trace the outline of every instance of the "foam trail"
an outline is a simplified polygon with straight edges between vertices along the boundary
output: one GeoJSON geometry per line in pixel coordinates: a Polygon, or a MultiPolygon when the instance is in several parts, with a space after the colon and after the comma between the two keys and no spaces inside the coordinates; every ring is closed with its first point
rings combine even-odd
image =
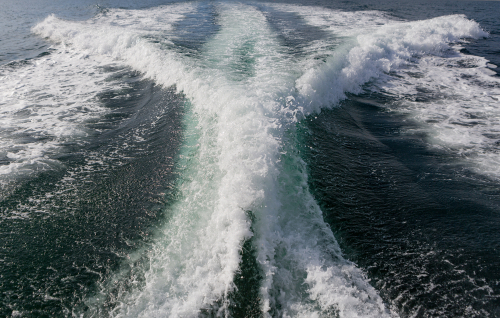
{"type": "MultiPolygon", "coordinates": [[[[294,143],[293,135],[286,137],[284,132],[292,128],[298,106],[293,104],[294,80],[299,74],[298,66],[285,56],[276,38],[266,26],[266,21],[260,13],[249,14],[249,9],[224,10],[223,18],[228,28],[223,30],[210,45],[216,51],[209,51],[208,56],[220,56],[217,51],[222,51],[227,59],[216,68],[223,69],[241,57],[234,53],[241,48],[228,49],[226,42],[235,45],[234,34],[246,34],[237,41],[242,46],[248,45],[248,40],[255,46],[256,54],[248,57],[256,60],[253,76],[243,83],[248,89],[239,96],[246,96],[253,91],[255,95],[242,107],[257,106],[264,108],[263,114],[258,115],[268,124],[256,126],[254,132],[245,134],[245,139],[251,136],[257,147],[259,167],[253,166],[246,178],[256,174],[257,178],[252,187],[260,192],[245,209],[249,209],[255,217],[254,232],[254,247],[265,278],[261,287],[262,310],[267,315],[312,317],[316,315],[338,313],[343,317],[354,316],[383,317],[388,315],[380,298],[359,270],[352,264],[344,260],[333,235],[323,220],[321,211],[308,191],[305,166],[288,142],[294,143]],[[274,313],[277,307],[284,308],[274,313]]],[[[243,120],[242,124],[249,119],[237,115],[243,120]]],[[[242,140],[242,144],[248,145],[248,141],[242,140]]],[[[223,166],[231,164],[227,161],[223,166]]],[[[236,167],[241,172],[241,166],[236,167]]],[[[256,160],[252,159],[252,166],[256,160]]]]}
{"type": "MultiPolygon", "coordinates": [[[[62,42],[63,46],[45,53],[50,53],[33,60],[13,62],[0,68],[0,156],[0,162],[9,164],[0,164],[0,197],[13,190],[13,182],[42,171],[57,169],[62,165],[55,157],[63,150],[65,144],[84,143],[87,136],[91,133],[85,126],[86,122],[104,115],[108,111],[98,100],[97,95],[103,91],[124,88],[128,85],[111,80],[112,75],[122,69],[114,70],[117,55],[95,54],[90,51],[82,50],[82,46],[91,47],[88,43],[93,41],[88,31],[96,25],[100,25],[101,37],[107,32],[105,25],[113,30],[113,25],[128,29],[129,33],[119,37],[116,32],[109,32],[106,41],[100,41],[102,45],[93,49],[103,53],[109,53],[112,47],[131,45],[134,40],[144,35],[165,37],[173,28],[172,24],[182,17],[181,12],[188,11],[189,5],[170,6],[168,11],[157,8],[153,10],[118,10],[109,11],[84,24],[65,22],[65,27],[58,28],[59,19],[52,15],[32,30],[57,42],[62,42]],[[74,45],[64,46],[66,39],[80,43],[80,47],[74,45]]],[[[172,43],[167,40],[161,44],[172,43]]]]}
{"type": "Polygon", "coordinates": [[[476,39],[489,36],[476,22],[467,19],[462,15],[445,16],[422,21],[408,22],[392,21],[379,12],[354,12],[330,11],[323,8],[275,5],[282,10],[298,13],[311,24],[327,30],[335,37],[348,37],[334,43],[336,49],[328,52],[328,44],[315,45],[321,49],[318,54],[329,55],[325,63],[303,64],[309,67],[297,81],[297,88],[305,105],[304,110],[306,114],[319,111],[323,107],[335,104],[346,97],[346,93],[359,93],[372,90],[386,95],[396,101],[388,109],[406,114],[420,125],[418,132],[425,132],[432,147],[444,149],[457,156],[474,172],[496,179],[500,177],[497,140],[500,127],[498,121],[498,102],[500,94],[500,82],[489,68],[495,68],[486,59],[461,53],[459,44],[466,39],[476,39]],[[370,82],[369,86],[362,85],[370,82]]]}
{"type": "MultiPolygon", "coordinates": [[[[192,316],[224,299],[234,289],[233,278],[239,266],[241,243],[251,237],[249,213],[256,215],[255,246],[262,269],[266,276],[261,289],[263,311],[269,314],[270,304],[279,302],[284,306],[283,315],[314,313],[316,302],[327,312],[334,307],[344,316],[352,313],[384,315],[383,305],[373,288],[368,285],[361,272],[342,258],[333,237],[322,220],[319,209],[310,206],[312,198],[304,188],[305,201],[294,208],[281,202],[290,198],[281,193],[280,182],[291,183],[281,171],[284,132],[294,121],[293,97],[291,93],[298,70],[283,54],[276,38],[268,27],[264,16],[254,8],[242,5],[221,5],[219,11],[221,30],[205,47],[206,61],[202,67],[193,67],[194,60],[187,60],[150,42],[136,33],[106,24],[96,29],[97,20],[90,26],[63,21],[51,16],[34,31],[92,54],[104,54],[123,61],[165,85],[175,84],[192,102],[193,118],[186,122],[195,136],[191,148],[190,161],[182,176],[188,180],[180,186],[181,198],[172,208],[173,215],[151,250],[143,286],[134,292],[125,292],[117,299],[116,316],[145,317],[163,316],[192,316]],[[376,305],[361,306],[355,299],[357,294],[374,296],[376,305]],[[294,221],[279,223],[281,217],[302,222],[303,228],[293,234],[294,221]],[[288,244],[288,256],[284,257],[274,252],[284,244],[288,244]],[[284,283],[288,271],[296,272],[294,284],[284,283]],[[340,280],[343,285],[332,292],[326,285],[340,280]],[[365,283],[348,283],[344,280],[350,275],[365,283]],[[339,294],[347,300],[337,304],[339,294]],[[285,265],[296,264],[297,270],[285,265]],[[322,230],[314,235],[317,227],[322,230]],[[276,231],[283,233],[276,238],[276,231]],[[275,295],[279,289],[283,295],[275,295]]],[[[228,303],[218,303],[220,314],[227,312],[228,303]]],[[[305,178],[300,174],[303,188],[305,178]]]]}
{"type": "Polygon", "coordinates": [[[307,7],[292,5],[272,5],[277,9],[298,14],[310,24],[321,28],[332,34],[333,38],[323,41],[327,43],[313,43],[309,49],[318,51],[317,56],[327,56],[326,60],[310,58],[302,62],[303,75],[298,78],[296,84],[301,99],[306,106],[304,109],[305,115],[320,111],[322,107],[334,106],[341,100],[346,99],[346,93],[362,93],[364,83],[380,78],[384,81],[388,80],[385,74],[405,67],[419,57],[425,55],[433,55],[442,56],[450,51],[450,44],[459,42],[467,38],[475,39],[488,36],[476,22],[469,20],[463,15],[444,16],[423,21],[403,22],[391,19],[385,14],[377,11],[357,12],[347,12],[316,7],[307,7]]]}
{"type": "MultiPolygon", "coordinates": [[[[35,28],[35,32],[90,54],[104,55],[121,60],[166,86],[174,85],[191,100],[192,116],[185,119],[189,135],[184,151],[188,161],[183,172],[178,201],[171,207],[172,216],[149,251],[149,262],[143,270],[144,281],[130,291],[125,283],[116,294],[112,315],[119,317],[197,316],[202,310],[214,308],[222,315],[229,315],[228,293],[234,290],[233,278],[239,267],[242,242],[254,236],[254,245],[264,278],[261,288],[262,310],[266,315],[297,316],[316,316],[336,313],[343,317],[383,317],[388,315],[380,298],[359,269],[343,259],[337,244],[307,188],[304,164],[286,143],[293,140],[293,128],[300,105],[295,102],[295,79],[300,76],[301,69],[289,58],[268,26],[264,15],[249,5],[219,5],[218,15],[221,31],[204,47],[205,62],[188,59],[149,40],[143,34],[98,20],[88,24],[63,21],[51,16],[35,28]],[[255,215],[254,233],[250,232],[251,222],[248,214],[255,215]]],[[[89,302],[97,315],[104,307],[96,305],[109,294],[109,286],[89,302]]]]}
{"type": "Polygon", "coordinates": [[[441,55],[450,49],[449,44],[459,41],[463,38],[477,38],[487,36],[477,23],[468,20],[463,16],[446,16],[425,21],[391,24],[385,25],[368,34],[357,35],[350,43],[346,43],[340,53],[336,52],[329,58],[325,64],[317,68],[308,70],[297,82],[297,87],[302,95],[310,99],[312,111],[318,111],[323,105],[334,104],[345,97],[345,93],[361,93],[363,84],[371,80],[379,78],[390,72],[406,66],[409,61],[424,54],[441,55]]]}
{"type": "Polygon", "coordinates": [[[267,316],[294,317],[318,317],[322,316],[359,317],[389,317],[390,313],[386,309],[376,291],[368,283],[363,273],[353,264],[345,260],[329,227],[324,223],[322,213],[308,189],[306,168],[293,147],[286,147],[286,153],[281,156],[284,167],[277,179],[275,190],[267,199],[257,217],[255,244],[259,252],[258,259],[264,269],[266,278],[261,288],[261,292],[265,301],[263,309],[267,316]]]}
{"type": "Polygon", "coordinates": [[[4,65],[0,69],[0,159],[9,163],[0,165],[0,197],[13,188],[12,182],[41,171],[56,169],[61,165],[54,157],[62,150],[64,144],[80,143],[89,133],[84,124],[89,120],[103,115],[107,111],[96,99],[96,95],[104,90],[121,88],[125,85],[107,79],[113,72],[104,70],[104,66],[109,66],[109,62],[77,52],[65,54],[59,52],[39,58],[31,62],[4,65]]]}
{"type": "MultiPolygon", "coordinates": [[[[214,51],[217,47],[207,48],[209,56],[214,57],[213,64],[197,69],[188,69],[191,62],[181,63],[182,58],[171,52],[165,52],[161,47],[134,33],[106,25],[103,30],[67,22],[51,17],[34,30],[93,54],[104,54],[121,59],[166,86],[174,84],[192,101],[193,119],[197,126],[195,153],[190,155],[192,161],[182,176],[190,180],[180,186],[181,198],[172,208],[174,214],[152,249],[143,287],[120,298],[115,316],[150,317],[168,315],[172,317],[196,315],[202,309],[213,305],[233,289],[233,277],[239,265],[241,242],[252,235],[246,212],[264,195],[262,185],[266,179],[272,178],[273,154],[277,152],[278,140],[267,132],[276,127],[273,118],[266,117],[265,113],[274,114],[275,102],[263,103],[255,96],[248,95],[243,84],[228,79],[231,75],[232,59],[236,52],[226,55],[214,51]],[[225,68],[223,72],[216,71],[225,68]]],[[[258,38],[258,31],[241,26],[236,30],[224,27],[237,25],[234,15],[240,13],[235,9],[224,9],[221,13],[221,23],[223,30],[219,35],[219,40],[229,51],[248,51],[256,60],[269,58],[258,51],[266,46],[258,41],[268,41],[264,35],[258,38]],[[231,44],[224,37],[232,34],[244,42],[231,44]],[[256,49],[246,46],[251,44],[254,40],[256,49]]],[[[264,18],[251,9],[242,6],[250,25],[255,25],[255,18],[262,24],[264,18]]],[[[261,84],[259,93],[270,94],[269,87],[261,84]]],[[[224,313],[228,304],[222,303],[219,310],[224,313]]],[[[266,74],[271,82],[275,79],[273,74],[266,74]]]]}
{"type": "MultiPolygon", "coordinates": [[[[192,317],[214,309],[219,315],[229,316],[231,304],[228,295],[235,290],[234,277],[240,267],[242,242],[251,239],[263,278],[260,289],[261,309],[266,316],[318,317],[327,315],[345,317],[387,317],[392,315],[359,269],[343,258],[333,235],[308,189],[305,165],[296,151],[294,126],[299,117],[336,104],[349,93],[361,92],[363,84],[405,64],[406,60],[422,51],[437,54],[461,37],[484,35],[477,25],[461,16],[446,17],[433,20],[434,29],[425,29],[425,23],[389,25],[377,28],[368,36],[357,35],[338,42],[325,63],[308,60],[296,61],[289,56],[269,26],[263,13],[251,6],[240,4],[216,4],[220,30],[202,49],[200,59],[183,56],[169,40],[169,29],[159,31],[147,23],[156,14],[152,10],[130,13],[117,10],[87,22],[67,22],[51,16],[34,28],[34,32],[87,54],[103,56],[125,63],[165,86],[174,86],[188,98],[190,111],[185,123],[187,134],[180,166],[184,167],[180,179],[178,200],[168,208],[172,215],[149,250],[147,266],[141,267],[143,282],[120,283],[123,273],[118,273],[90,303],[95,315],[103,314],[107,305],[99,305],[103,297],[112,304],[111,316],[120,317],[192,317]],[[118,23],[112,23],[117,11],[121,17],[118,23]],[[111,289],[115,289],[116,298],[109,301],[111,289]],[[429,42],[418,42],[417,35],[427,40],[433,34],[429,42]]],[[[195,4],[161,7],[165,14],[175,23],[184,14],[198,9],[195,4]]]]}

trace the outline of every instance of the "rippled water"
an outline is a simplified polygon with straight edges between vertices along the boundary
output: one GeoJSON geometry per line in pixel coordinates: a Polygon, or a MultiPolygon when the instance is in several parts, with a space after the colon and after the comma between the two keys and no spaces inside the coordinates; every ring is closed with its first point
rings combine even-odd
{"type": "Polygon", "coordinates": [[[499,201],[500,80],[497,74],[499,2],[400,2],[385,4],[366,1],[334,3],[306,2],[150,2],[137,4],[132,1],[30,3],[3,2],[0,41],[0,276],[0,313],[5,316],[22,317],[82,316],[95,317],[495,317],[500,315],[499,201]]]}

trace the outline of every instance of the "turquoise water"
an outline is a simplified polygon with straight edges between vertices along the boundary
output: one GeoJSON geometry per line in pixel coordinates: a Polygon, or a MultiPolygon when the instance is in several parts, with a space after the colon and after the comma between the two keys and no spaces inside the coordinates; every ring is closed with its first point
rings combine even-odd
{"type": "Polygon", "coordinates": [[[330,3],[314,2],[135,2],[131,1],[24,3],[2,2],[0,45],[0,272],[0,315],[10,317],[471,317],[499,316],[499,234],[500,176],[498,151],[500,80],[497,73],[499,48],[498,2],[400,2],[385,4],[367,1],[330,3]]]}

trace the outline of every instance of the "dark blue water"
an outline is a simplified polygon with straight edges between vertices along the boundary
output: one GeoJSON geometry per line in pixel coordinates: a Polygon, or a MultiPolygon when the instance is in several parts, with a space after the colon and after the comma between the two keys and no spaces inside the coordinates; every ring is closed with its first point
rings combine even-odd
{"type": "Polygon", "coordinates": [[[500,317],[500,79],[496,65],[500,65],[500,1],[402,1],[382,3],[374,1],[199,2],[69,1],[0,1],[0,316],[5,317],[314,317],[500,317]]]}

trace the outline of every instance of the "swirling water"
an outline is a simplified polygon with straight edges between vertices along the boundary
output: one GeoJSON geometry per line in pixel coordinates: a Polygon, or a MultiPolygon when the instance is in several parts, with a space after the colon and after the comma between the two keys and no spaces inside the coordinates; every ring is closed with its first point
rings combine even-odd
{"type": "Polygon", "coordinates": [[[217,317],[500,317],[500,169],[500,79],[495,69],[500,60],[498,2],[401,1],[388,4],[366,1],[329,3],[318,2],[148,1],[17,3],[3,0],[0,63],[0,228],[0,315],[10,317],[217,317]]]}

